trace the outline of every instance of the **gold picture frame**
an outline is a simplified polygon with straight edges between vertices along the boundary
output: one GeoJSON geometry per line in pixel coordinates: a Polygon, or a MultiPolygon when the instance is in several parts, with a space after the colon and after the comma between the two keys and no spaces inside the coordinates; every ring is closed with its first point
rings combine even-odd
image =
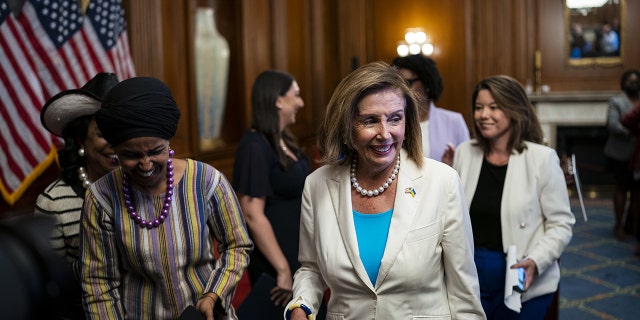
{"type": "MultiPolygon", "coordinates": [[[[565,55],[568,65],[576,67],[601,66],[616,66],[622,64],[624,42],[625,12],[625,0],[602,0],[602,5],[597,6],[581,5],[579,0],[565,0],[563,4],[565,15],[566,48],[565,55]]],[[[581,1],[593,5],[594,1],[581,1]]]]}

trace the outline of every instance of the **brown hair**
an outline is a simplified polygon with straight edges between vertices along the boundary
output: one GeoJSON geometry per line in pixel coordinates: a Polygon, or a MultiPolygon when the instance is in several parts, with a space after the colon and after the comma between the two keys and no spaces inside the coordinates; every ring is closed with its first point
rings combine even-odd
{"type": "Polygon", "coordinates": [[[355,120],[359,113],[358,105],[366,96],[389,89],[398,91],[405,98],[405,139],[402,147],[408,151],[408,157],[422,167],[423,161],[422,146],[416,99],[413,93],[408,87],[404,79],[398,74],[396,69],[383,62],[374,62],[362,66],[352,72],[339,83],[332,96],[325,111],[318,136],[318,144],[321,155],[321,162],[325,164],[336,164],[341,165],[350,162],[355,153],[353,137],[355,120]]]}
{"type": "MultiPolygon", "coordinates": [[[[520,154],[526,147],[524,141],[528,141],[541,144],[543,140],[542,130],[534,108],[527,96],[521,84],[515,79],[511,77],[503,75],[499,75],[486,78],[480,81],[475,88],[472,97],[472,113],[474,112],[476,100],[478,95],[481,90],[488,90],[499,107],[511,121],[510,127],[511,133],[507,148],[510,153],[515,150],[520,154]]],[[[483,150],[485,154],[489,152],[490,146],[489,141],[483,137],[477,125],[474,122],[474,130],[478,146],[483,150]]]]}

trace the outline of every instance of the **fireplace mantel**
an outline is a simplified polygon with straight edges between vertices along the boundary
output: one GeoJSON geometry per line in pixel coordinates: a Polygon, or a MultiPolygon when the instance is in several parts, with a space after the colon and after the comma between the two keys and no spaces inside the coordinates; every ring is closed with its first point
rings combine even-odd
{"type": "Polygon", "coordinates": [[[529,98],[532,103],[545,102],[579,102],[583,101],[588,102],[606,102],[610,99],[608,98],[621,93],[616,91],[601,91],[597,92],[552,92],[541,94],[536,94],[534,93],[529,95],[529,98]]]}
{"type": "Polygon", "coordinates": [[[550,147],[556,148],[557,126],[602,126],[606,125],[606,117],[608,105],[608,100],[620,92],[605,91],[607,92],[553,92],[542,94],[532,94],[528,96],[536,109],[545,139],[550,147]]]}

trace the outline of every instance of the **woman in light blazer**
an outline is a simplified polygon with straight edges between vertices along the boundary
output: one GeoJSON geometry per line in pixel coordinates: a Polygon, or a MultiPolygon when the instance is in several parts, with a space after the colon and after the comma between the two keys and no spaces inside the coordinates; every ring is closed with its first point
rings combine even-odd
{"type": "Polygon", "coordinates": [[[473,104],[474,128],[477,139],[463,143],[455,151],[453,166],[460,174],[469,208],[473,230],[475,250],[475,261],[478,271],[483,309],[489,319],[543,319],[557,289],[560,277],[558,259],[572,236],[572,229],[575,219],[571,211],[565,180],[556,151],[541,144],[542,134],[536,114],[522,87],[515,79],[505,76],[494,76],[483,80],[477,85],[473,94],[473,104]],[[517,308],[507,308],[505,304],[505,271],[509,268],[524,268],[526,274],[524,291],[521,296],[522,306],[518,313],[517,308]],[[515,246],[518,263],[511,266],[506,265],[505,254],[511,245],[515,246]]]}
{"type": "Polygon", "coordinates": [[[398,73],[387,64],[378,62],[366,65],[354,71],[339,84],[327,108],[319,133],[319,144],[324,165],[307,178],[303,192],[299,260],[302,266],[294,275],[293,298],[285,312],[285,319],[312,319],[327,287],[331,291],[326,319],[485,319],[479,299],[479,288],[474,264],[471,228],[462,188],[457,173],[449,166],[422,156],[418,113],[414,96],[398,73]]]}

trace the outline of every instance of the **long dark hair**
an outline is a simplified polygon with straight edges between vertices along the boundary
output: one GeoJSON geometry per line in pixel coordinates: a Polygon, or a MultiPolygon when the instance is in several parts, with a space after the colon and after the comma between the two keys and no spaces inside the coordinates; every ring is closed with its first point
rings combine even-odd
{"type": "Polygon", "coordinates": [[[272,148],[278,156],[282,168],[285,169],[293,162],[280,147],[280,138],[282,138],[289,149],[295,154],[299,154],[300,150],[297,139],[289,129],[285,128],[281,134],[279,128],[279,116],[276,107],[277,98],[285,95],[291,87],[295,79],[291,74],[276,70],[268,70],[261,73],[256,79],[253,85],[252,90],[251,102],[252,108],[251,128],[261,133],[265,136],[272,148]]]}
{"type": "Polygon", "coordinates": [[[61,176],[64,182],[68,184],[75,192],[79,196],[84,198],[85,190],[78,175],[78,167],[86,167],[87,163],[86,157],[79,156],[78,151],[81,147],[80,142],[85,140],[87,137],[89,124],[95,116],[91,115],[86,115],[77,118],[68,123],[62,132],[64,141],[64,146],[58,152],[58,160],[62,171],[61,176]]]}

